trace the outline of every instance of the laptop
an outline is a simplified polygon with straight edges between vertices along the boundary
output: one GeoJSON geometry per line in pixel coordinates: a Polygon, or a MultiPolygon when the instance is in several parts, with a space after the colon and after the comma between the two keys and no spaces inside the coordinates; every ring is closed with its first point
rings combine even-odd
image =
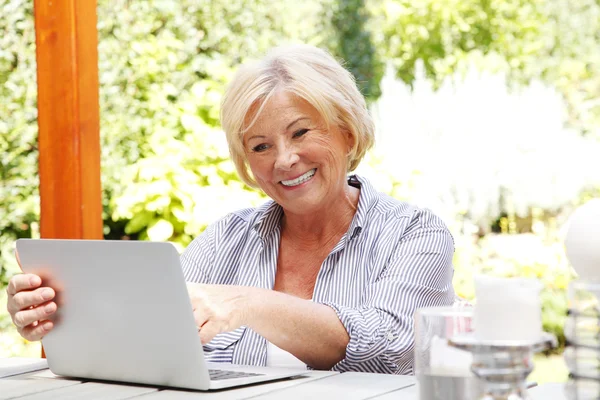
{"type": "Polygon", "coordinates": [[[58,310],[54,318],[55,327],[42,341],[50,370],[57,375],[98,380],[104,380],[199,390],[221,389],[296,376],[308,371],[299,369],[242,366],[220,363],[209,363],[205,361],[177,251],[171,243],[130,241],[28,239],[18,239],[16,245],[23,272],[41,275],[44,285],[56,289],[58,310]]]}

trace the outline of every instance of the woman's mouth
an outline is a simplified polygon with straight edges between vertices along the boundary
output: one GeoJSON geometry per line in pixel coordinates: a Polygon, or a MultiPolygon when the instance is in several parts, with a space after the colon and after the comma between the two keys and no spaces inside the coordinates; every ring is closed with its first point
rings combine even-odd
{"type": "Polygon", "coordinates": [[[307,182],[309,180],[314,176],[316,172],[316,168],[314,168],[302,175],[297,178],[290,180],[284,180],[280,182],[283,185],[287,187],[292,187],[300,185],[303,183],[307,182]]]}

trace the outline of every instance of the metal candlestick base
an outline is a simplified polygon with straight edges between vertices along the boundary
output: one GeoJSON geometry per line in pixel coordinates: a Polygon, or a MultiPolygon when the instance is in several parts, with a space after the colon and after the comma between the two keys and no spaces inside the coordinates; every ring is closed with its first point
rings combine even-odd
{"type": "Polygon", "coordinates": [[[482,400],[513,400],[528,399],[526,384],[526,379],[533,369],[533,354],[556,346],[557,342],[555,335],[545,333],[536,341],[486,341],[478,340],[472,333],[455,337],[449,340],[449,345],[470,352],[474,355],[471,370],[484,384],[485,391],[482,400]]]}

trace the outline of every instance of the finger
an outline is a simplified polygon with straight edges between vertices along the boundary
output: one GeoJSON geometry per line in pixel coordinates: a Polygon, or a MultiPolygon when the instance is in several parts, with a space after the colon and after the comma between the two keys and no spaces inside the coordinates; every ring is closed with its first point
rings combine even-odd
{"type": "Polygon", "coordinates": [[[46,335],[53,329],[54,325],[51,321],[43,321],[36,325],[32,324],[26,327],[18,330],[21,336],[29,341],[35,341],[40,340],[46,335]]]}
{"type": "Polygon", "coordinates": [[[31,290],[36,288],[40,286],[42,282],[40,277],[36,275],[32,274],[17,274],[10,279],[7,289],[8,296],[12,296],[21,291],[26,290],[31,290]]]}
{"type": "Polygon", "coordinates": [[[19,328],[24,328],[32,324],[37,321],[42,321],[47,320],[50,316],[56,312],[57,308],[56,303],[52,302],[48,302],[37,307],[29,309],[22,310],[14,314],[13,319],[14,324],[19,328]]]}
{"type": "Polygon", "coordinates": [[[210,322],[208,322],[202,326],[199,332],[200,339],[202,344],[206,344],[212,340],[217,334],[221,332],[217,324],[210,322]]]}
{"type": "Polygon", "coordinates": [[[21,291],[17,293],[8,300],[7,307],[8,311],[12,314],[30,307],[39,305],[55,298],[55,291],[51,288],[43,287],[32,291],[21,291]]]}
{"type": "Polygon", "coordinates": [[[208,319],[208,314],[202,310],[195,309],[193,313],[194,315],[195,322],[197,327],[202,327],[207,323],[208,319]]]}

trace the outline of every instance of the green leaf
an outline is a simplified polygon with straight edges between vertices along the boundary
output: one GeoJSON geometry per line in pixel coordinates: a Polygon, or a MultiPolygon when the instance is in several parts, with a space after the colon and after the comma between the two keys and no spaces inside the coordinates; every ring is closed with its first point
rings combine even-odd
{"type": "Polygon", "coordinates": [[[153,214],[146,211],[143,211],[133,216],[133,217],[126,225],[124,230],[127,235],[132,234],[140,232],[150,224],[153,218],[153,214]]]}

